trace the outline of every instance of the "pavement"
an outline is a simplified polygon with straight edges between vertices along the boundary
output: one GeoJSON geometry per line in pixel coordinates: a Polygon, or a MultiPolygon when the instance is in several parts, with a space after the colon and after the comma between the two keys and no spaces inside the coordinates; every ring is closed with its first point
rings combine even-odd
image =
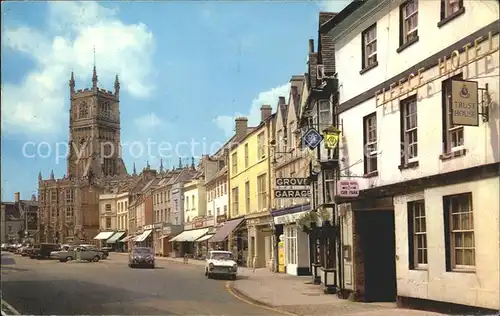
{"type": "Polygon", "coordinates": [[[249,304],[233,295],[226,280],[210,280],[205,277],[201,262],[186,265],[174,260],[157,259],[156,269],[132,269],[127,266],[127,256],[113,253],[106,259],[96,263],[80,262],[72,262],[62,263],[56,260],[35,260],[10,254],[2,254],[2,298],[22,315],[197,315],[281,315],[278,311],[267,309],[254,304],[249,304]]]}

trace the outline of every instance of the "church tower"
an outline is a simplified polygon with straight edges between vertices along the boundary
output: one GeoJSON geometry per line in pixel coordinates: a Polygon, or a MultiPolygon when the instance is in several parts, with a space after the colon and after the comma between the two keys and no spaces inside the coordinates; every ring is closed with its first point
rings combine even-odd
{"type": "Polygon", "coordinates": [[[70,96],[69,153],[67,160],[67,174],[69,178],[78,178],[87,177],[102,178],[108,176],[126,174],[125,166],[121,157],[119,96],[120,86],[118,76],[115,77],[114,92],[99,88],[96,68],[94,64],[91,88],[75,90],[75,83],[73,71],[69,80],[70,96]]]}

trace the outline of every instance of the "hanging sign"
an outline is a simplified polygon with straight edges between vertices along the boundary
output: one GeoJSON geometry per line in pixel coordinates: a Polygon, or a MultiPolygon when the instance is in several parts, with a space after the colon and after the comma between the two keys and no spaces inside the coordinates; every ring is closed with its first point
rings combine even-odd
{"type": "Polygon", "coordinates": [[[474,126],[479,126],[478,82],[474,81],[452,80],[451,85],[452,85],[451,92],[451,116],[453,125],[474,126]]]}
{"type": "Polygon", "coordinates": [[[340,180],[338,181],[337,182],[337,193],[339,197],[355,197],[359,196],[359,185],[358,181],[354,180],[340,180]]]}
{"type": "Polygon", "coordinates": [[[323,132],[325,148],[331,150],[333,150],[337,148],[339,142],[340,130],[334,127],[330,127],[323,132]]]}

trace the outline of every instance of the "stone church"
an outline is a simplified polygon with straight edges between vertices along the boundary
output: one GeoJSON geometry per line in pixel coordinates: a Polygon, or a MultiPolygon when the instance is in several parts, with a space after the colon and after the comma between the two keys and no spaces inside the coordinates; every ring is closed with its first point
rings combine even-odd
{"type": "Polygon", "coordinates": [[[63,178],[55,179],[52,171],[48,180],[43,178],[40,172],[38,178],[38,185],[40,212],[38,240],[42,242],[75,243],[92,242],[94,236],[98,234],[99,226],[99,194],[111,186],[115,185],[119,182],[127,182],[133,179],[129,176],[120,154],[120,115],[119,102],[120,84],[117,75],[114,86],[114,92],[99,88],[96,67],[93,67],[92,88],[75,90],[75,82],[73,72],[69,82],[70,97],[68,154],[67,159],[67,172],[63,178]]]}

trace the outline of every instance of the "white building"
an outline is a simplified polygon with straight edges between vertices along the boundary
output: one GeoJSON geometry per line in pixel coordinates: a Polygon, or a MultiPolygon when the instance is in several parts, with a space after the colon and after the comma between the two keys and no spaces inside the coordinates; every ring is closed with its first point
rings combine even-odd
{"type": "Polygon", "coordinates": [[[193,178],[191,181],[184,183],[183,191],[184,193],[184,215],[185,223],[189,223],[196,219],[200,217],[204,217],[207,213],[206,193],[206,189],[204,185],[204,180],[203,176],[198,178],[193,178]]]}
{"type": "Polygon", "coordinates": [[[228,209],[227,172],[227,166],[224,166],[210,179],[206,183],[207,206],[206,207],[207,212],[207,216],[212,216],[216,222],[225,221],[228,215],[228,209]],[[216,219],[219,217],[219,220],[216,219]]]}
{"type": "Polygon", "coordinates": [[[499,194],[500,190],[499,117],[499,1],[442,0],[438,1],[394,1],[368,0],[330,32],[336,43],[336,62],[339,81],[339,104],[337,108],[342,131],[340,158],[343,174],[359,184],[359,197],[338,197],[339,209],[343,216],[343,285],[365,301],[394,299],[403,304],[410,301],[447,303],[451,307],[460,305],[497,310],[500,305],[499,279],[499,194]],[[468,100],[469,106],[466,110],[454,108],[454,99],[468,100]],[[473,83],[455,82],[452,94],[452,80],[463,80],[473,83]],[[473,99],[477,90],[478,100],[473,99]]]}
{"type": "Polygon", "coordinates": [[[129,222],[128,211],[128,205],[129,197],[128,192],[123,192],[116,195],[117,202],[117,230],[120,231],[127,231],[128,229],[129,222]]]}

